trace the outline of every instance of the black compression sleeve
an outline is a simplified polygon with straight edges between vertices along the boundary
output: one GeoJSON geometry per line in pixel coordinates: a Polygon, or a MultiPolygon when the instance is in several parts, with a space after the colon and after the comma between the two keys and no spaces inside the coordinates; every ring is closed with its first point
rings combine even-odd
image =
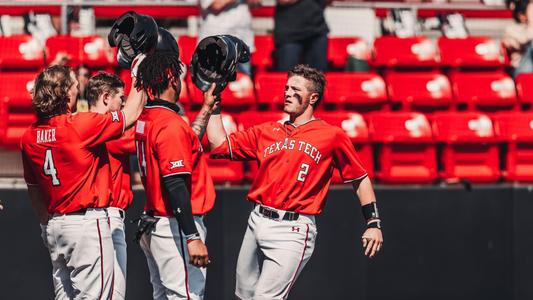
{"type": "Polygon", "coordinates": [[[179,224],[181,229],[186,236],[198,233],[195,224],[192,212],[190,193],[187,187],[187,180],[190,175],[173,175],[175,176],[164,177],[163,180],[165,186],[169,194],[169,198],[170,206],[179,224]]]}

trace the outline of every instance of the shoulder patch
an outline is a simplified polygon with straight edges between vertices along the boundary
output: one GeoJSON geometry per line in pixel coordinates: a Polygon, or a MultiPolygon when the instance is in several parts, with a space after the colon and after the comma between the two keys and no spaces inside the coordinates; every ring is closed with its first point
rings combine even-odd
{"type": "Polygon", "coordinates": [[[145,122],[143,121],[138,120],[136,123],[135,132],[139,134],[144,134],[145,128],[145,122]]]}
{"type": "Polygon", "coordinates": [[[115,122],[119,122],[120,120],[119,116],[117,111],[112,111],[111,113],[112,117],[112,121],[115,122]]]}
{"type": "Polygon", "coordinates": [[[170,161],[171,166],[170,167],[171,170],[177,168],[184,167],[184,165],[183,160],[178,160],[176,161],[170,161]]]}

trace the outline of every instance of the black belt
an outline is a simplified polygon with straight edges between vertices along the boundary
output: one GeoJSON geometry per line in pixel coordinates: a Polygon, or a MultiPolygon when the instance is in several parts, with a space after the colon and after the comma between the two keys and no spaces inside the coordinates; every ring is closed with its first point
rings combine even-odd
{"type": "MultiPolygon", "coordinates": [[[[279,214],[276,210],[271,209],[264,206],[260,206],[259,208],[259,212],[264,216],[271,219],[275,219],[279,220],[280,219],[279,214]]],[[[295,212],[287,211],[286,211],[282,219],[288,221],[298,220],[299,216],[299,214],[295,212]]]]}
{"type": "Polygon", "coordinates": [[[85,208],[75,211],[66,213],[63,215],[85,215],[87,211],[87,208],[85,208]]]}

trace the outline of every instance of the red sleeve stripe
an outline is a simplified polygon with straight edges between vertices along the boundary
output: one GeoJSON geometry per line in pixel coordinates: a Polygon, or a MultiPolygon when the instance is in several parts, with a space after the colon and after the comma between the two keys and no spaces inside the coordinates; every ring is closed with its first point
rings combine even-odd
{"type": "Polygon", "coordinates": [[[300,270],[301,265],[305,257],[305,253],[307,249],[307,244],[309,237],[309,225],[307,224],[306,234],[303,251],[302,254],[300,261],[293,277],[290,284],[286,294],[284,298],[284,300],[292,288],[294,284],[300,270]]]}
{"type": "Polygon", "coordinates": [[[126,129],[126,120],[125,115],[122,109],[121,111],[123,118],[123,128],[122,133],[124,133],[126,129]]]}
{"type": "Polygon", "coordinates": [[[233,160],[233,153],[231,143],[231,138],[230,140],[229,136],[226,136],[227,141],[228,145],[229,152],[230,156],[230,160],[233,160]]]}
{"type": "Polygon", "coordinates": [[[164,175],[161,177],[166,177],[175,175],[188,174],[189,174],[190,176],[191,172],[175,172],[177,173],[166,174],[168,175],[164,175]]]}
{"type": "Polygon", "coordinates": [[[357,178],[345,181],[343,182],[345,183],[349,183],[360,180],[368,176],[368,175],[366,172],[365,174],[357,178]]]}

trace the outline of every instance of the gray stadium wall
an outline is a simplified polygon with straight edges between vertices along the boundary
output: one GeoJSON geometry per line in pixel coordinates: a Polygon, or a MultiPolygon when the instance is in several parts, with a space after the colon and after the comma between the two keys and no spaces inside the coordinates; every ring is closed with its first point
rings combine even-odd
{"type": "MultiPolygon", "coordinates": [[[[379,300],[496,299],[533,299],[533,193],[528,187],[498,186],[475,187],[469,192],[459,187],[435,187],[406,188],[379,186],[377,191],[384,228],[384,247],[376,259],[364,258],[360,240],[363,229],[363,220],[355,197],[349,189],[331,188],[325,211],[318,219],[318,238],[314,254],[294,287],[289,299],[346,299],[379,300]]],[[[46,249],[41,242],[39,226],[31,210],[24,190],[0,190],[0,197],[5,203],[6,209],[0,213],[0,299],[52,299],[51,266],[46,249]]],[[[246,188],[217,189],[218,198],[214,209],[206,218],[209,251],[212,262],[208,270],[206,300],[225,300],[234,299],[235,266],[248,215],[253,205],[245,201],[246,188]]],[[[131,242],[135,226],[127,223],[128,259],[127,300],[151,299],[151,286],[144,256],[139,247],[131,242]]],[[[145,192],[139,190],[135,195],[134,206],[128,213],[127,219],[133,219],[141,210],[145,192]]]]}

